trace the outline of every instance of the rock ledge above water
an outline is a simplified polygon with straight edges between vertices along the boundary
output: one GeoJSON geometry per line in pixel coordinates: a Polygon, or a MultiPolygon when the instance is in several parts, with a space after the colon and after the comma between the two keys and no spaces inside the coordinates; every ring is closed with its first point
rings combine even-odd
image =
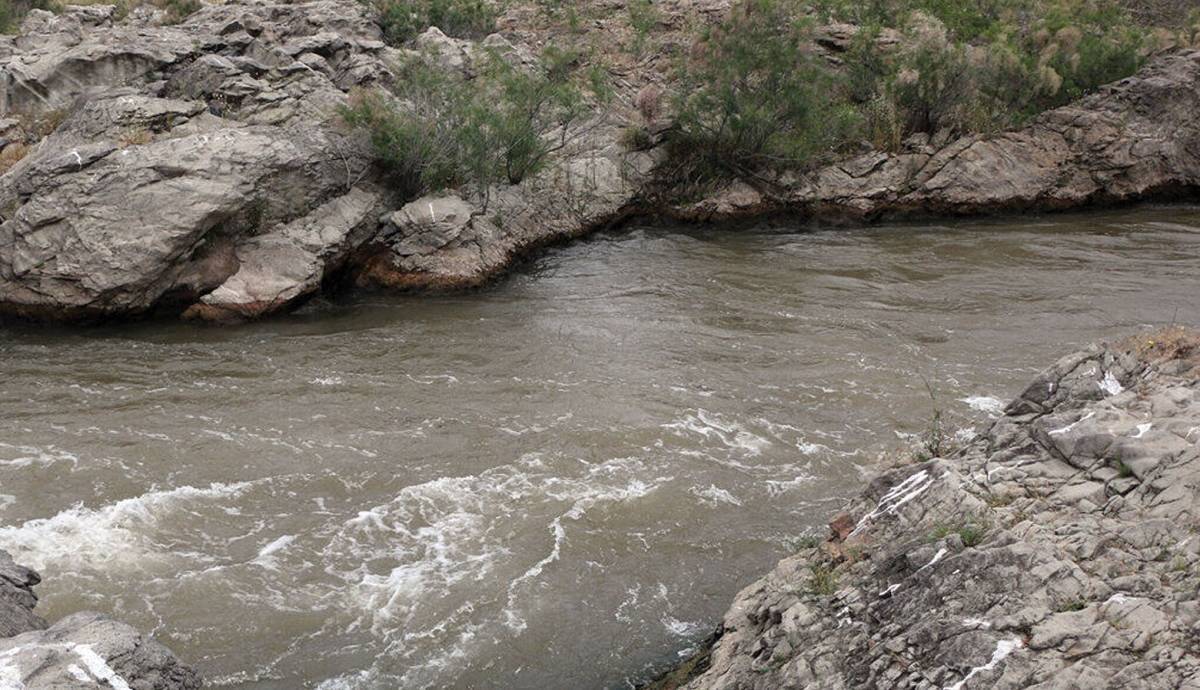
{"type": "Polygon", "coordinates": [[[832,523],[827,541],[780,562],[770,574],[741,591],[724,618],[719,639],[698,656],[692,670],[651,686],[694,690],[808,688],[1200,688],[1200,334],[1175,330],[1088,349],[1063,358],[1036,378],[989,429],[959,452],[883,472],[832,523]]]}
{"type": "Polygon", "coordinates": [[[67,616],[51,626],[33,612],[37,599],[32,588],[40,582],[38,574],[27,568],[15,564],[9,554],[0,549],[0,687],[4,690],[77,690],[104,688],[115,690],[194,690],[201,687],[200,677],[194,670],[183,664],[165,647],[127,625],[97,613],[83,612],[67,616]]]}

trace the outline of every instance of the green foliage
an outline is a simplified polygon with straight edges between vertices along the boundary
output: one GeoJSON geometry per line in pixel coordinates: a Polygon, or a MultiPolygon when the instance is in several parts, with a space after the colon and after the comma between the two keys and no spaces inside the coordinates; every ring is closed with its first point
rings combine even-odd
{"type": "Polygon", "coordinates": [[[492,31],[495,24],[496,12],[486,0],[374,0],[385,41],[394,46],[405,45],[430,26],[435,26],[447,35],[460,38],[479,37],[492,31]]]}
{"type": "Polygon", "coordinates": [[[848,56],[857,99],[885,101],[868,114],[872,143],[893,142],[915,132],[931,133],[944,129],[956,134],[992,130],[1017,125],[1035,114],[1070,102],[1105,84],[1132,74],[1142,63],[1148,36],[1114,0],[985,0],[970,3],[947,0],[871,0],[867,2],[813,0],[821,14],[832,19],[856,22],[865,27],[848,56]],[[883,48],[874,41],[883,26],[900,30],[899,48],[883,48]],[[900,136],[890,136],[897,124],[900,136]]]}
{"type": "Polygon", "coordinates": [[[0,33],[7,34],[15,33],[25,15],[32,9],[38,9],[58,12],[62,7],[54,0],[0,0],[0,33]]]}
{"type": "Polygon", "coordinates": [[[991,131],[1019,125],[1036,114],[1064,104],[1133,73],[1145,58],[1149,35],[1113,0],[741,0],[724,24],[704,30],[682,64],[675,106],[679,125],[673,152],[683,171],[696,177],[753,176],[761,171],[808,167],[832,152],[860,145],[864,140],[879,150],[897,150],[908,136],[918,133],[955,135],[991,131]],[[815,24],[827,21],[847,21],[861,27],[838,68],[813,51],[815,24]],[[900,40],[879,40],[886,30],[900,40]]]}
{"type": "Polygon", "coordinates": [[[640,56],[644,51],[646,42],[651,31],[659,20],[659,12],[651,0],[628,0],[627,9],[631,25],[634,30],[634,39],[633,50],[635,55],[640,56]]]}
{"type": "Polygon", "coordinates": [[[945,524],[936,526],[931,536],[934,541],[943,539],[951,534],[958,534],[965,547],[974,547],[982,543],[989,531],[991,526],[987,520],[982,518],[971,518],[955,524],[945,524]]]}
{"type": "Polygon", "coordinates": [[[432,191],[470,184],[486,201],[490,186],[500,182],[515,184],[542,169],[552,154],[567,144],[570,124],[586,110],[583,95],[570,76],[573,54],[548,49],[537,72],[528,72],[514,68],[495,56],[478,77],[468,81],[416,59],[406,65],[392,95],[376,92],[358,94],[342,112],[343,120],[367,133],[377,158],[402,196],[410,198],[432,191]]]}
{"type": "Polygon", "coordinates": [[[678,131],[672,151],[699,177],[751,173],[757,169],[802,167],[815,157],[843,145],[856,130],[860,117],[840,96],[841,80],[807,49],[808,21],[791,14],[788,3],[777,0],[745,0],[727,23],[708,31],[681,70],[676,108],[678,131]]]}

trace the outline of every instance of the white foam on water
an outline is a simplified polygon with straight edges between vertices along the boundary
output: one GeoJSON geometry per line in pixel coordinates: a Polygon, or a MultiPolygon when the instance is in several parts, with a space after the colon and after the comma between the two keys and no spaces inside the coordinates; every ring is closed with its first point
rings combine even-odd
{"type": "Polygon", "coordinates": [[[473,654],[498,637],[516,635],[527,626],[528,605],[537,601],[536,593],[568,553],[572,525],[597,508],[637,501],[673,478],[653,476],[652,468],[637,458],[621,458],[590,465],[571,460],[564,477],[554,473],[554,465],[537,455],[515,463],[493,468],[476,475],[438,478],[403,488],[392,501],[358,513],[340,526],[322,553],[326,571],[344,581],[343,597],[356,617],[351,628],[366,628],[387,646],[387,665],[405,668],[402,685],[419,687],[473,654]],[[539,556],[535,527],[539,522],[545,527],[544,550],[539,556]]]}
{"type": "Polygon", "coordinates": [[[52,445],[45,448],[41,448],[33,446],[16,445],[0,442],[0,448],[8,451],[5,455],[14,456],[7,459],[0,459],[0,467],[11,467],[15,469],[21,469],[35,465],[46,467],[59,462],[69,462],[73,468],[78,465],[79,459],[76,455],[64,450],[59,449],[52,445]]]}
{"type": "Polygon", "coordinates": [[[16,502],[16,497],[12,495],[6,494],[0,494],[0,511],[3,511],[16,502]]]}
{"type": "Polygon", "coordinates": [[[683,638],[690,638],[696,635],[706,627],[699,623],[693,622],[681,621],[669,615],[664,615],[660,620],[665,629],[672,635],[683,638]]]}
{"type": "Polygon", "coordinates": [[[152,534],[160,519],[188,502],[226,499],[238,496],[251,486],[251,481],[233,484],[214,483],[205,488],[186,486],[168,490],[151,492],[94,509],[77,504],[49,518],[34,519],[17,526],[0,527],[0,546],[10,552],[18,561],[40,570],[61,570],[75,571],[84,569],[124,567],[137,568],[163,560],[170,554],[153,543],[152,534]]]}
{"type": "Polygon", "coordinates": [[[958,399],[973,409],[993,416],[997,416],[1002,413],[1004,406],[1004,402],[998,398],[990,396],[974,395],[958,399]]]}
{"type": "Polygon", "coordinates": [[[766,480],[768,496],[775,497],[804,486],[813,482],[814,478],[808,475],[801,475],[789,480],[766,480]]]}
{"type": "Polygon", "coordinates": [[[345,382],[340,376],[326,376],[324,377],[315,377],[308,382],[311,384],[321,386],[334,386],[341,385],[345,382]]]}
{"type": "Polygon", "coordinates": [[[275,554],[288,548],[297,538],[293,535],[283,535],[262,547],[255,558],[252,562],[257,565],[270,570],[278,570],[278,561],[275,554]]]}
{"type": "Polygon", "coordinates": [[[705,488],[697,486],[693,486],[689,489],[689,493],[701,499],[703,503],[713,505],[723,503],[735,506],[743,506],[742,502],[730,492],[724,489],[717,487],[715,484],[705,488]]]}
{"type": "Polygon", "coordinates": [[[985,665],[973,668],[964,678],[953,685],[946,688],[946,690],[960,690],[965,686],[966,682],[976,675],[982,673],[993,670],[1006,658],[1016,650],[1024,646],[1024,643],[1019,639],[1015,638],[1007,640],[1000,640],[997,645],[989,662],[985,665]]]}
{"type": "Polygon", "coordinates": [[[716,440],[728,448],[739,451],[748,456],[754,457],[760,455],[764,450],[772,445],[770,441],[749,431],[740,423],[727,421],[718,414],[711,413],[701,408],[661,427],[674,430],[681,435],[688,433],[697,434],[708,440],[716,440]]]}
{"type": "Polygon", "coordinates": [[[1108,396],[1112,396],[1117,395],[1123,392],[1124,388],[1110,371],[1105,373],[1103,380],[1098,383],[1099,388],[1108,396]]]}

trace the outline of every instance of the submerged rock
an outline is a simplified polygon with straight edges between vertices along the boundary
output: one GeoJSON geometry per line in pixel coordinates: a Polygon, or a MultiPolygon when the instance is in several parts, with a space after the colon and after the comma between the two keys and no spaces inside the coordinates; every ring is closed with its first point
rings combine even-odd
{"type": "Polygon", "coordinates": [[[9,553],[0,550],[0,688],[7,690],[58,690],[104,688],[119,690],[193,690],[201,687],[200,677],[194,670],[181,663],[168,649],[129,626],[96,613],[82,612],[66,617],[47,628],[45,621],[32,613],[37,600],[31,588],[41,580],[33,571],[14,564],[9,553]]]}
{"type": "Polygon", "coordinates": [[[956,454],[883,472],[833,522],[832,535],[824,544],[783,560],[769,575],[739,592],[700,673],[668,686],[708,690],[723,688],[1169,688],[1198,687],[1200,660],[1195,644],[1200,616],[1200,334],[1173,331],[1073,353],[1042,373],[989,429],[956,454]]]}

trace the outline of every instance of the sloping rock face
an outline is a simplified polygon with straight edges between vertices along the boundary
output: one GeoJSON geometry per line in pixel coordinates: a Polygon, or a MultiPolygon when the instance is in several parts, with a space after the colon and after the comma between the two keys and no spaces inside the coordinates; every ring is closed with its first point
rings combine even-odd
{"type": "Polygon", "coordinates": [[[1200,578],[1200,335],[1178,331],[1087,350],[1065,357],[1037,378],[990,429],[958,454],[884,472],[832,523],[829,541],[782,561],[773,572],[740,592],[723,622],[723,633],[706,658],[707,669],[684,685],[695,690],[726,688],[1200,688],[1200,578]]]}
{"type": "Polygon", "coordinates": [[[48,628],[45,621],[32,613],[37,600],[31,588],[41,580],[33,571],[14,564],[9,553],[0,550],[0,688],[7,690],[79,690],[99,688],[122,690],[194,690],[201,687],[200,678],[194,670],[184,665],[166,648],[128,626],[95,613],[79,613],[66,617],[48,628]]]}
{"type": "Polygon", "coordinates": [[[0,310],[26,316],[65,319],[137,314],[158,308],[178,311],[219,289],[217,314],[240,310],[253,314],[285,307],[316,290],[323,276],[348,254],[341,247],[361,219],[377,213],[378,195],[361,183],[371,160],[360,144],[338,127],[336,110],[352,87],[371,85],[390,78],[386,65],[389,53],[361,4],[348,0],[322,0],[299,4],[248,3],[205,7],[178,26],[160,26],[152,15],[114,23],[111,7],[71,8],[60,17],[36,10],[26,19],[21,35],[0,45],[0,114],[64,120],[0,181],[0,310]],[[311,228],[328,220],[338,228],[312,230],[323,245],[313,251],[296,224],[311,228]],[[262,284],[246,290],[246,276],[256,276],[262,284]]]}

